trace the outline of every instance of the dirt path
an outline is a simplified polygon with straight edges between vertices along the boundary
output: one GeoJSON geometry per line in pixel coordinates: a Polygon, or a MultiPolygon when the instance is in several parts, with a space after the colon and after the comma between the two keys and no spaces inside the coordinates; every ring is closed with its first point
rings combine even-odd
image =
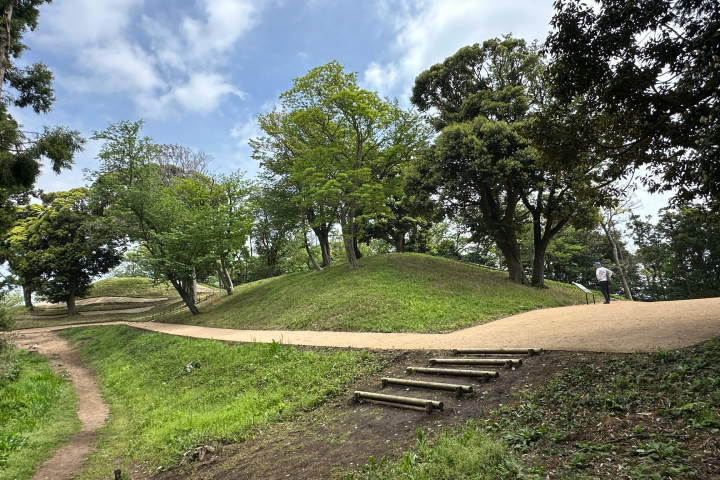
{"type": "Polygon", "coordinates": [[[56,370],[66,370],[70,376],[74,388],[79,400],[78,416],[81,422],[81,431],[71,438],[70,443],[57,451],[53,457],[42,464],[31,480],[70,480],[81,468],[86,458],[94,449],[95,431],[102,426],[109,412],[109,406],[102,401],[98,385],[92,374],[82,366],[77,353],[72,349],[66,341],[52,332],[30,332],[24,331],[19,333],[17,341],[18,347],[27,349],[36,345],[39,352],[48,359],[56,370]]]}
{"type": "MultiPolygon", "coordinates": [[[[104,324],[124,323],[147,330],[189,337],[239,342],[282,342],[287,344],[382,349],[443,349],[477,347],[537,347],[549,350],[612,352],[650,352],[658,348],[671,349],[682,348],[720,335],[720,298],[649,303],[637,302],[614,302],[609,305],[581,305],[532,311],[447,334],[381,333],[296,331],[260,331],[238,330],[146,322],[109,322],[104,324]]],[[[27,330],[23,332],[44,332],[66,328],[57,326],[27,330]]]]}

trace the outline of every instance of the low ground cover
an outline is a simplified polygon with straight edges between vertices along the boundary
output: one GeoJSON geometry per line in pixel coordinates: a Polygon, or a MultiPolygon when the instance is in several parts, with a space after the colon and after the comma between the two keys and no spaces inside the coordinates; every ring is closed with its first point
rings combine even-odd
{"type": "Polygon", "coordinates": [[[471,422],[458,433],[441,435],[429,445],[422,441],[398,460],[386,462],[373,459],[361,470],[349,476],[358,479],[420,479],[437,478],[429,472],[438,471],[457,472],[450,477],[460,479],[488,478],[637,479],[683,479],[718,478],[720,470],[717,460],[720,456],[720,338],[682,351],[661,351],[648,355],[622,355],[600,362],[587,359],[564,369],[542,387],[525,386],[518,391],[515,404],[502,406],[491,413],[488,419],[471,422]],[[476,455],[495,454],[496,461],[496,477],[483,477],[483,469],[459,459],[466,455],[467,444],[478,443],[476,455]]]}
{"type": "Polygon", "coordinates": [[[17,367],[9,378],[0,379],[0,480],[23,480],[31,477],[36,467],[44,460],[50,457],[55,449],[79,429],[80,423],[76,415],[77,399],[69,381],[55,375],[47,360],[35,353],[15,351],[15,359],[17,367]]]}
{"type": "Polygon", "coordinates": [[[378,365],[370,354],[354,351],[304,351],[277,343],[265,344],[230,345],[210,340],[190,340],[168,335],[144,333],[126,326],[71,328],[62,334],[73,343],[85,361],[96,370],[105,399],[111,406],[110,419],[101,432],[98,450],[92,455],[82,478],[104,478],[115,468],[126,469],[128,465],[142,465],[148,469],[178,464],[184,454],[196,447],[214,443],[238,442],[251,437],[267,424],[291,419],[324,403],[328,398],[341,392],[360,377],[376,370],[378,365]]]}
{"type": "Polygon", "coordinates": [[[241,329],[266,329],[445,333],[523,312],[537,309],[584,303],[585,297],[576,287],[548,281],[548,288],[540,289],[509,283],[506,272],[489,269],[431,256],[407,253],[366,257],[360,261],[361,269],[347,271],[346,265],[338,263],[319,272],[298,273],[241,286],[231,295],[211,307],[200,309],[204,314],[196,316],[183,312],[158,320],[164,322],[241,329]]]}

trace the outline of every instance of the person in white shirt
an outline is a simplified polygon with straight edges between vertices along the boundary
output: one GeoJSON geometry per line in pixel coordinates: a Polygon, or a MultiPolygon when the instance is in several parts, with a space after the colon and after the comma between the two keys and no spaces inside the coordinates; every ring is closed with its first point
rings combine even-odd
{"type": "Polygon", "coordinates": [[[600,290],[603,295],[605,299],[604,304],[610,304],[609,281],[613,275],[612,271],[604,267],[602,267],[600,262],[595,262],[596,274],[597,279],[599,283],[600,290]]]}

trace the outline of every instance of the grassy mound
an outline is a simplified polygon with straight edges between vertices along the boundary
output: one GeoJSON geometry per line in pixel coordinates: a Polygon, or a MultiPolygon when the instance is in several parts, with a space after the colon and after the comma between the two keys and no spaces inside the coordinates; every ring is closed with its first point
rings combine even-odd
{"type": "Polygon", "coordinates": [[[157,298],[166,297],[171,298],[179,295],[169,282],[155,283],[152,279],[144,278],[127,277],[125,278],[109,278],[94,282],[85,298],[112,296],[117,297],[148,298],[157,298]]]}
{"type": "Polygon", "coordinates": [[[508,282],[507,273],[426,255],[405,253],[362,258],[360,270],[348,271],[346,265],[340,262],[319,272],[298,273],[241,286],[235,294],[203,309],[203,315],[194,316],[184,312],[160,319],[164,322],[227,328],[393,332],[448,332],[531,310],[584,303],[584,295],[573,286],[547,281],[548,288],[537,289],[508,282]]]}
{"type": "Polygon", "coordinates": [[[105,478],[108,471],[108,458],[121,462],[112,466],[125,470],[132,461],[149,461],[154,469],[158,466],[178,465],[183,453],[194,447],[216,442],[237,442],[251,437],[269,423],[287,420],[322,404],[330,397],[342,392],[357,379],[375,371],[378,367],[371,354],[356,351],[338,350],[318,353],[276,343],[264,344],[229,345],[211,340],[190,340],[175,336],[144,333],[122,325],[110,327],[72,328],[60,334],[74,342],[83,359],[96,369],[104,398],[111,404],[111,415],[96,452],[92,454],[82,478],[105,478]]]}

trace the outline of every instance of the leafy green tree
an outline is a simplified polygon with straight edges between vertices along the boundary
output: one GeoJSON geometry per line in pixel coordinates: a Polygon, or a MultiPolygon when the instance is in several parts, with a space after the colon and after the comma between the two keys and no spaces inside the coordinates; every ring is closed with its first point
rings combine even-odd
{"type": "Polygon", "coordinates": [[[646,297],[652,300],[715,297],[720,291],[720,225],[714,219],[708,208],[700,205],[686,204],[678,207],[662,209],[657,224],[641,220],[636,216],[632,218],[633,235],[647,278],[647,288],[646,297]]]}
{"type": "Polygon", "coordinates": [[[0,259],[8,264],[11,274],[10,278],[5,280],[11,284],[20,286],[23,290],[23,295],[25,307],[31,310],[33,309],[32,298],[32,293],[37,291],[39,278],[41,273],[38,269],[38,263],[33,258],[39,254],[37,250],[39,246],[31,243],[31,230],[27,228],[35,224],[44,210],[41,205],[31,204],[29,205],[16,207],[14,214],[14,225],[2,238],[0,249],[0,259]]]}
{"type": "Polygon", "coordinates": [[[430,112],[430,121],[440,134],[433,147],[417,161],[410,183],[416,192],[424,190],[437,195],[447,214],[462,217],[478,239],[489,234],[504,255],[511,282],[530,284],[522,263],[518,239],[521,205],[530,217],[533,233],[532,285],[542,286],[544,281],[545,253],[551,239],[569,224],[592,224],[597,215],[596,205],[602,197],[598,195],[597,184],[602,172],[596,164],[586,163],[567,170],[548,170],[536,147],[531,128],[537,111],[542,109],[546,101],[542,76],[545,67],[536,46],[528,46],[525,41],[507,36],[460,49],[457,53],[420,74],[416,79],[411,100],[421,111],[430,112]]]}
{"type": "MultiPolygon", "coordinates": [[[[82,149],[84,141],[77,132],[64,127],[44,128],[42,133],[34,134],[26,132],[8,112],[9,105],[21,108],[30,107],[37,114],[49,112],[55,99],[52,87],[53,75],[43,63],[35,63],[20,69],[13,61],[20,59],[27,46],[22,42],[25,32],[35,30],[38,23],[39,7],[51,0],[2,0],[0,4],[0,203],[7,204],[12,195],[31,189],[40,172],[41,161],[49,159],[52,170],[58,173],[63,169],[71,167],[75,154],[82,149]]],[[[11,227],[11,219],[7,214],[0,216],[0,230],[11,227]]]]}
{"type": "Polygon", "coordinates": [[[720,85],[720,9],[716,0],[602,0],[591,2],[564,0],[555,3],[556,13],[551,23],[554,28],[545,45],[552,58],[550,73],[553,96],[558,100],[543,129],[565,155],[559,155],[554,159],[565,166],[581,159],[579,153],[590,151],[610,159],[619,170],[645,165],[647,173],[645,181],[652,191],[674,191],[676,201],[705,199],[716,213],[720,208],[720,163],[718,159],[720,144],[720,100],[718,96],[720,85]]]}
{"type": "Polygon", "coordinates": [[[282,274],[281,263],[284,257],[290,257],[294,235],[301,227],[301,216],[299,208],[294,203],[286,190],[274,188],[274,185],[263,185],[256,190],[255,207],[255,222],[252,233],[257,255],[264,260],[266,271],[261,278],[268,278],[282,274]]]}
{"type": "Polygon", "coordinates": [[[103,226],[92,212],[89,197],[89,189],[78,188],[65,192],[55,192],[42,195],[43,208],[38,216],[29,217],[13,229],[13,236],[24,236],[32,253],[27,259],[28,266],[24,267],[38,273],[37,292],[53,302],[66,302],[69,315],[77,315],[75,300],[85,294],[94,278],[108,272],[121,262],[120,246],[109,230],[103,226]],[[19,230],[25,230],[22,234],[19,230]]]}
{"type": "Polygon", "coordinates": [[[254,156],[262,162],[262,166],[292,188],[295,202],[306,210],[312,209],[317,221],[327,224],[339,222],[342,229],[346,257],[350,268],[358,267],[356,249],[358,226],[366,219],[388,212],[387,199],[394,195],[400,195],[402,186],[401,167],[425,146],[429,133],[416,114],[402,110],[395,101],[382,100],[378,94],[359,88],[356,73],[345,73],[340,63],[332,62],[313,69],[306,76],[293,80],[293,88],[281,95],[282,109],[259,116],[259,124],[266,136],[252,143],[254,156]]]}
{"type": "Polygon", "coordinates": [[[217,190],[217,197],[210,189],[214,183],[198,171],[203,162],[184,163],[185,152],[180,148],[179,161],[174,161],[166,146],[156,145],[149,137],[141,136],[142,121],[134,122],[122,121],[101,132],[95,132],[93,138],[104,142],[99,155],[101,165],[98,171],[92,173],[94,196],[98,208],[115,228],[124,233],[126,241],[138,243],[147,253],[147,258],[155,277],[168,280],[175,288],[191,312],[197,315],[197,278],[204,278],[215,272],[219,256],[235,239],[231,239],[226,243],[220,239],[230,226],[217,224],[227,221],[231,202],[217,190]],[[220,201],[228,201],[221,208],[220,201]]]}

